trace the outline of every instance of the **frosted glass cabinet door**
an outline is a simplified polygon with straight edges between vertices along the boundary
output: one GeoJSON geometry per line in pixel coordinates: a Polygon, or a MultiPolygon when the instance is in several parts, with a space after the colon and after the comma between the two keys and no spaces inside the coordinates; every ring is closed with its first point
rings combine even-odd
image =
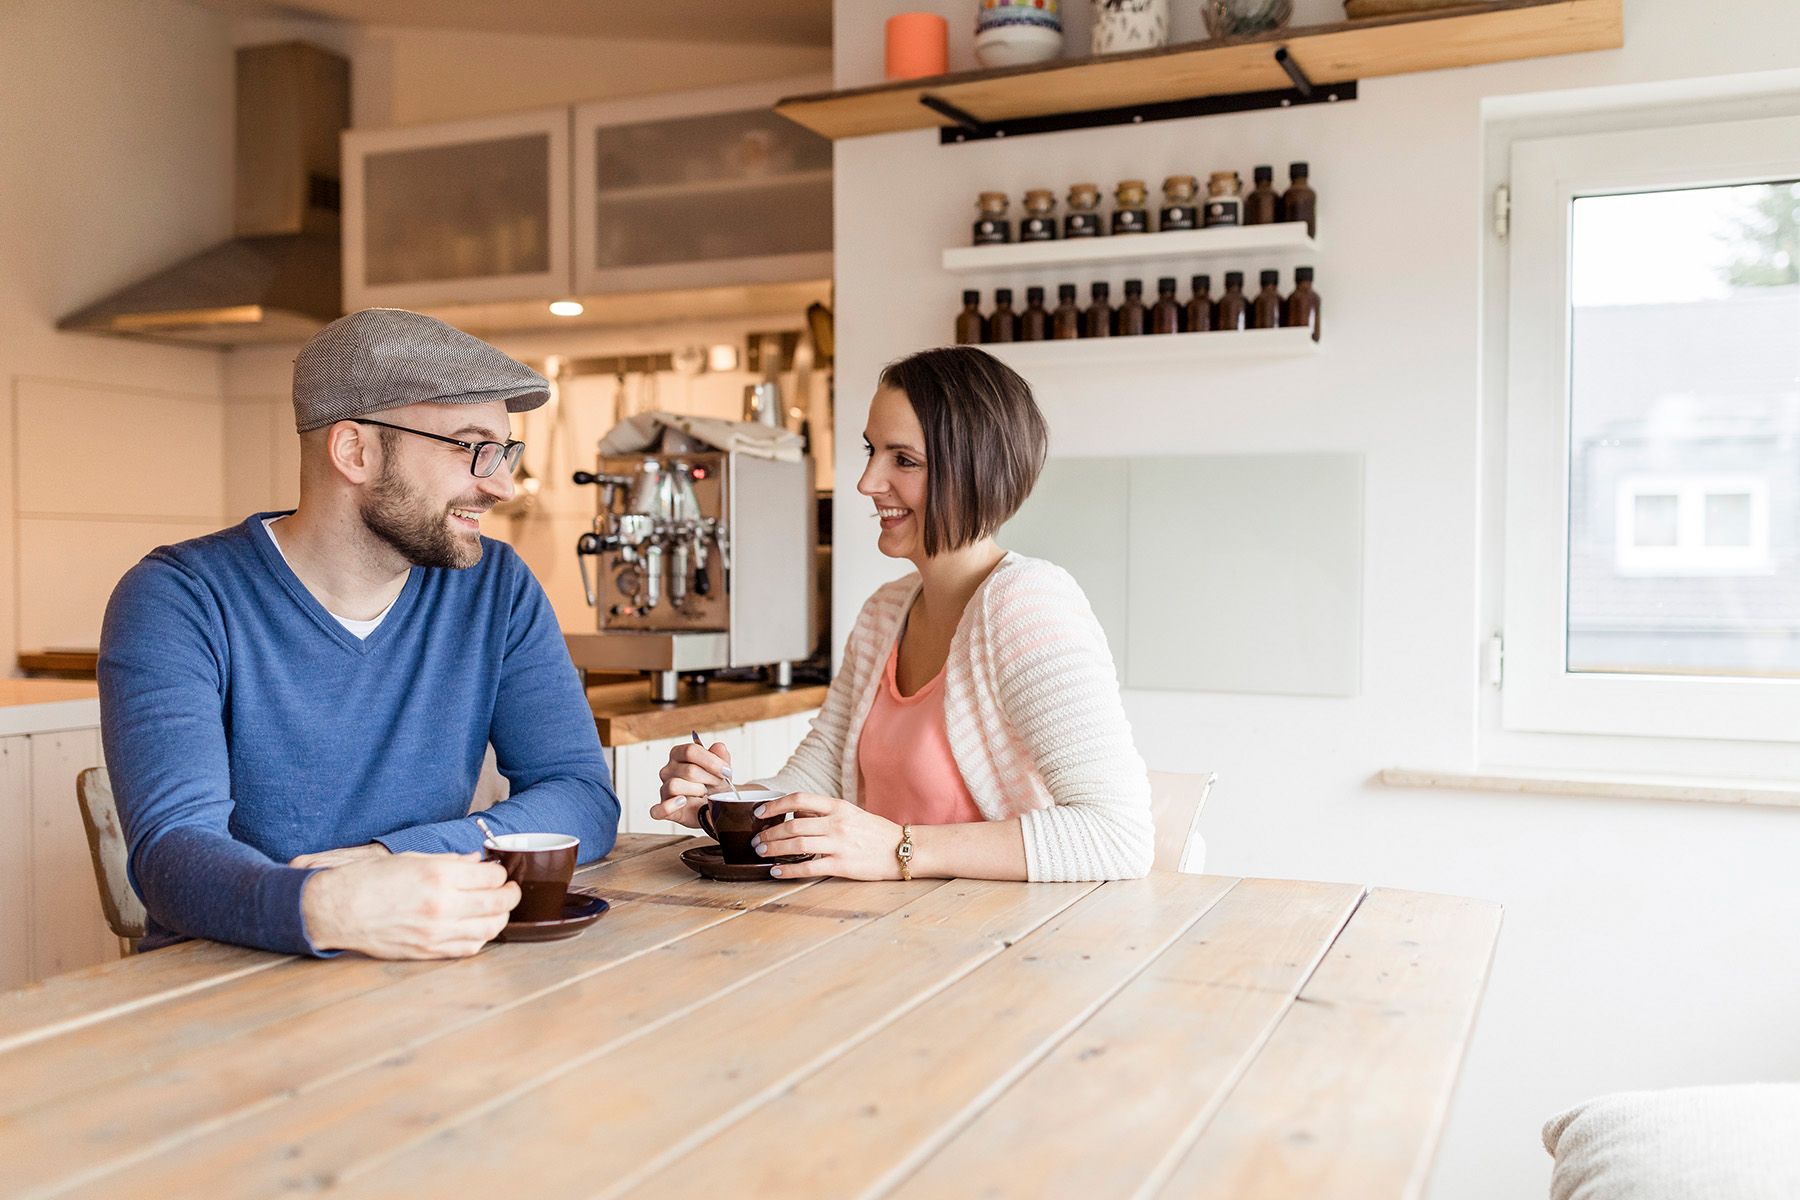
{"type": "Polygon", "coordinates": [[[791,80],[639,101],[599,102],[575,109],[575,248],[577,289],[589,293],[780,282],[830,277],[832,242],[832,148],[830,142],[775,114],[770,105],[819,81],[791,80]]]}
{"type": "Polygon", "coordinates": [[[556,110],[414,128],[345,132],[344,137],[344,269],[346,310],[379,306],[415,307],[451,303],[553,298],[570,292],[569,175],[569,110],[556,110]]]}

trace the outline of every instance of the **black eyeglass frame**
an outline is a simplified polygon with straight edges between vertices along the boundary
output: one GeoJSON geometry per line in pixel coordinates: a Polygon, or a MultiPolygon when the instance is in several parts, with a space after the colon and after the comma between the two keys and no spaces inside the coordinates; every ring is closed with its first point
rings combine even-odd
{"type": "Polygon", "coordinates": [[[504,461],[509,473],[517,466],[525,445],[523,441],[509,440],[504,443],[489,440],[471,442],[373,419],[351,418],[352,423],[378,427],[404,432],[450,444],[470,452],[470,474],[478,479],[492,477],[504,461]],[[496,447],[499,451],[488,470],[484,472],[477,470],[481,455],[489,447],[496,447]]]}

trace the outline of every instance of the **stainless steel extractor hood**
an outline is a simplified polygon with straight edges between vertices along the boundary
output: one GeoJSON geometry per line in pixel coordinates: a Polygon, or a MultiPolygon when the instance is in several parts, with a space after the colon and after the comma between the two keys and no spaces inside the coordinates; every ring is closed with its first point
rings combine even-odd
{"type": "Polygon", "coordinates": [[[104,333],[167,342],[223,346],[302,340],[342,313],[341,262],[339,224],[340,136],[349,119],[349,64],[344,58],[307,44],[295,42],[238,49],[236,67],[236,142],[235,237],[59,320],[58,329],[104,333]]]}

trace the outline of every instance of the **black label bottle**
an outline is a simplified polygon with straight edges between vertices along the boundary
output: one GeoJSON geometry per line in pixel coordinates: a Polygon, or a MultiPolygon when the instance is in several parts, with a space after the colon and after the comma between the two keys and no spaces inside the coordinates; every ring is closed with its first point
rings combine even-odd
{"type": "Polygon", "coordinates": [[[1002,288],[995,291],[996,305],[988,319],[988,331],[986,340],[990,343],[1012,342],[1018,340],[1018,317],[1012,307],[1013,295],[1011,289],[1002,288]]]}
{"type": "Polygon", "coordinates": [[[1056,204],[1055,193],[1048,189],[1034,189],[1026,192],[1024,199],[1025,214],[1020,220],[1019,241],[1024,242],[1048,241],[1057,239],[1057,224],[1054,212],[1056,204]]]}
{"type": "Polygon", "coordinates": [[[1225,225],[1233,226],[1242,225],[1243,203],[1241,192],[1241,180],[1235,172],[1229,171],[1211,172],[1203,213],[1204,225],[1208,227],[1225,225]]]}
{"type": "Polygon", "coordinates": [[[1313,287],[1314,269],[1309,266],[1302,266],[1295,269],[1295,289],[1287,298],[1284,324],[1291,327],[1311,327],[1313,341],[1319,341],[1321,324],[1321,302],[1318,294],[1313,287]]]}
{"type": "Polygon", "coordinates": [[[980,344],[986,340],[986,322],[978,308],[980,295],[978,291],[970,290],[963,292],[963,308],[955,320],[955,344],[964,345],[980,344]]]}
{"type": "Polygon", "coordinates": [[[1082,315],[1077,303],[1077,287],[1072,284],[1061,284],[1058,289],[1059,305],[1051,315],[1051,335],[1053,340],[1075,339],[1081,336],[1082,315]]]}
{"type": "Polygon", "coordinates": [[[1278,272],[1274,270],[1263,270],[1260,275],[1261,289],[1253,301],[1250,326],[1257,329],[1270,329],[1279,327],[1282,323],[1284,301],[1278,290],[1278,272]]]}
{"type": "Polygon", "coordinates": [[[1064,220],[1064,237],[1069,239],[1101,236],[1103,232],[1098,211],[1100,192],[1097,186],[1091,183],[1079,183],[1072,186],[1067,198],[1068,210],[1064,220]]]}
{"type": "Polygon", "coordinates": [[[1011,221],[1005,216],[1009,202],[1005,193],[995,192],[982,192],[978,200],[979,217],[973,224],[973,244],[977,246],[1011,243],[1012,239],[1011,221]]]}
{"type": "Polygon", "coordinates": [[[1216,328],[1216,303],[1210,293],[1211,280],[1209,275],[1194,275],[1192,279],[1192,295],[1186,307],[1186,331],[1191,332],[1204,332],[1216,328]]]}
{"type": "Polygon", "coordinates": [[[1150,333],[1155,334],[1167,334],[1183,332],[1184,312],[1176,297],[1177,280],[1172,277],[1163,277],[1158,279],[1158,299],[1150,310],[1150,333]]]}
{"type": "Polygon", "coordinates": [[[1199,228],[1199,210],[1195,200],[1198,188],[1196,178],[1191,175],[1168,176],[1163,182],[1164,204],[1159,215],[1158,231],[1184,231],[1199,228]]]}
{"type": "Polygon", "coordinates": [[[1118,336],[1138,336],[1147,333],[1149,310],[1143,302],[1143,285],[1141,280],[1131,279],[1124,283],[1124,300],[1115,314],[1115,325],[1118,336]]]}
{"type": "Polygon", "coordinates": [[[1231,331],[1244,329],[1247,325],[1250,303],[1244,292],[1244,273],[1233,271],[1225,274],[1225,290],[1218,303],[1215,312],[1215,327],[1220,330],[1231,331]]]}
{"type": "Polygon", "coordinates": [[[1126,180],[1119,183],[1115,192],[1115,209],[1112,215],[1111,232],[1115,235],[1145,233],[1150,231],[1148,215],[1146,208],[1147,190],[1143,180],[1126,180]]]}
{"type": "Polygon", "coordinates": [[[1044,306],[1045,294],[1044,288],[1037,286],[1027,288],[1027,308],[1020,314],[1019,325],[1019,341],[1037,341],[1046,340],[1049,336],[1049,313],[1044,306]]]}
{"type": "Polygon", "coordinates": [[[1305,221],[1309,237],[1316,236],[1316,194],[1309,182],[1309,170],[1307,162],[1295,162],[1290,165],[1290,187],[1281,197],[1280,220],[1288,222],[1305,221]]]}
{"type": "Polygon", "coordinates": [[[1280,218],[1280,199],[1272,186],[1273,172],[1271,166],[1255,166],[1253,173],[1254,188],[1244,199],[1244,224],[1251,225],[1275,223],[1280,218]]]}
{"type": "Polygon", "coordinates": [[[1104,282],[1094,282],[1091,289],[1092,302],[1083,314],[1082,333],[1083,338],[1109,337],[1113,332],[1113,309],[1109,302],[1109,285],[1104,282]]]}

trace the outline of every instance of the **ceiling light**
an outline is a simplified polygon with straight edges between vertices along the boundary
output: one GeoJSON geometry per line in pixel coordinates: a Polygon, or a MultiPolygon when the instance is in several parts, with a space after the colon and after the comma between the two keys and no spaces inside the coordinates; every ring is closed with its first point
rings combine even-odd
{"type": "Polygon", "coordinates": [[[726,343],[710,346],[708,353],[708,368],[713,371],[732,371],[738,369],[739,359],[737,347],[732,344],[726,343]]]}
{"type": "Polygon", "coordinates": [[[561,317],[573,317],[582,315],[584,307],[578,300],[566,299],[549,303],[549,309],[552,314],[561,317]]]}

